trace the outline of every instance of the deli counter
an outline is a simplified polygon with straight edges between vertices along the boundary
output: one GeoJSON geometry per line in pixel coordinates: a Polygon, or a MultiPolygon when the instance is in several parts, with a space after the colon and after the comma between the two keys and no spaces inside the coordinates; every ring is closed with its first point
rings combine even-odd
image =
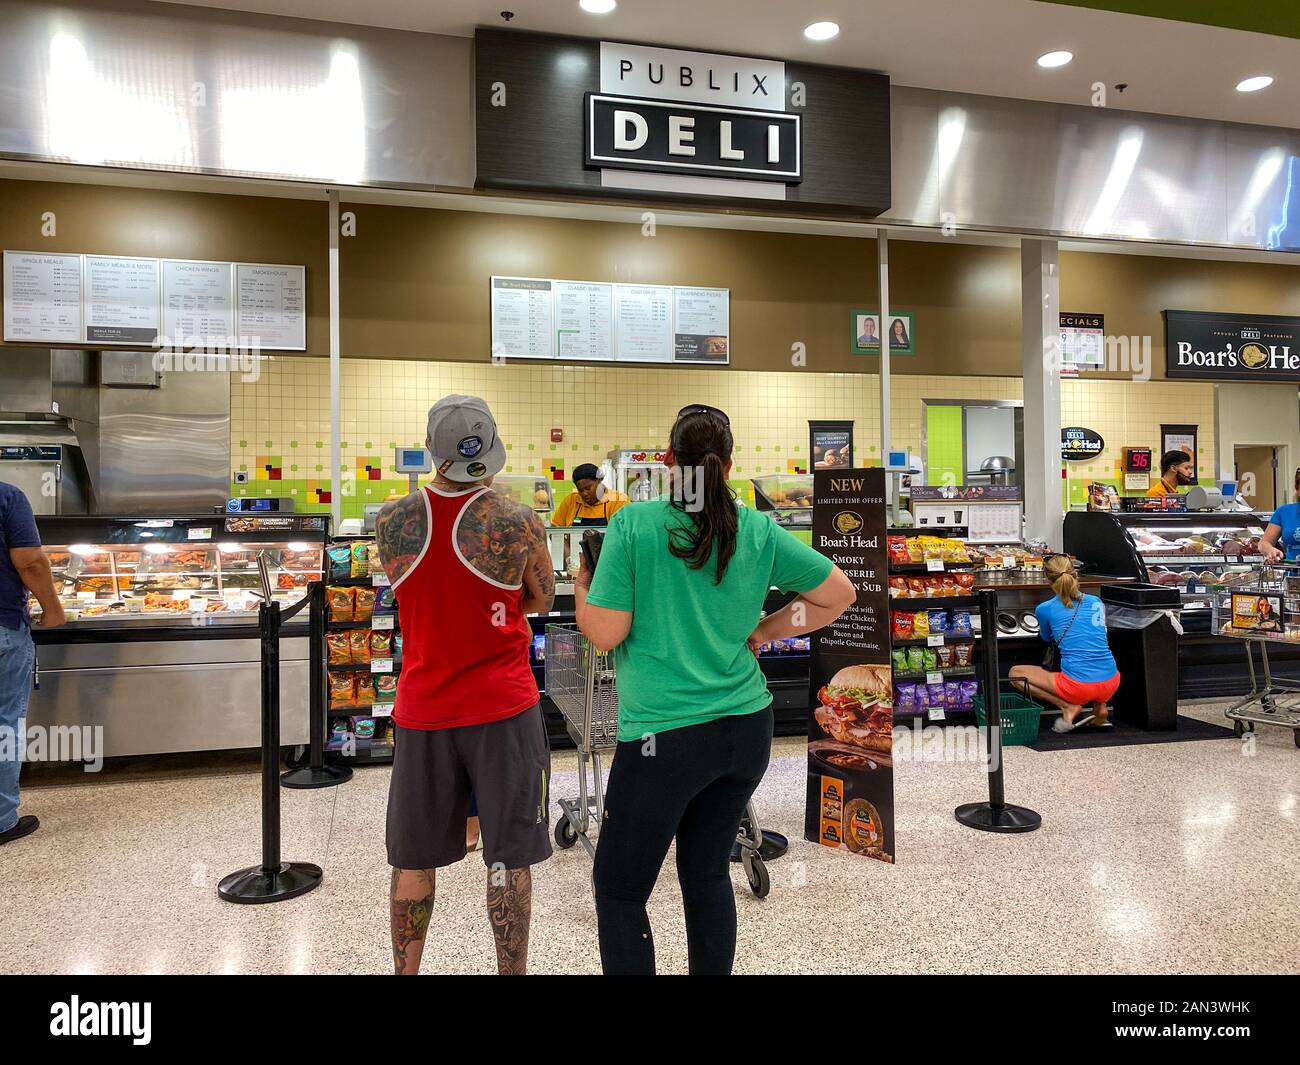
{"type": "MultiPolygon", "coordinates": [[[[40,516],[36,522],[68,620],[61,628],[32,630],[37,647],[36,685],[29,703],[28,724],[46,726],[102,726],[105,757],[254,747],[260,743],[260,644],[256,618],[263,593],[257,558],[265,554],[275,599],[287,607],[304,598],[309,583],[320,579],[329,530],[329,516],[308,514],[236,515],[212,514],[171,518],[40,516]]],[[[306,611],[285,623],[281,645],[282,741],[289,745],[308,742],[308,642],[306,611]]]]}

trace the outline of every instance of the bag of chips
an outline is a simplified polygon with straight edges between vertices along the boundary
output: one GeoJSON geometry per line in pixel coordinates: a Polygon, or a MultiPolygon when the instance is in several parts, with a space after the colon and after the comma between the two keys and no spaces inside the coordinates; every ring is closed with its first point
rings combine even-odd
{"type": "Polygon", "coordinates": [[[956,594],[969,594],[974,590],[975,577],[973,573],[968,571],[956,571],[952,576],[959,590],[956,594]]]}
{"type": "Polygon", "coordinates": [[[972,666],[973,656],[973,644],[969,643],[959,643],[952,646],[955,666],[965,668],[972,666]]]}
{"type": "Polygon", "coordinates": [[[376,589],[375,612],[392,611],[395,606],[395,596],[391,586],[385,586],[376,589]]]}
{"type": "Polygon", "coordinates": [[[953,666],[955,662],[954,644],[946,644],[934,649],[936,654],[937,667],[943,669],[949,668],[953,666]]]}
{"type": "Polygon", "coordinates": [[[970,638],[973,634],[970,612],[966,611],[953,611],[951,617],[948,628],[948,634],[955,638],[970,638]]]}
{"type": "Polygon", "coordinates": [[[375,703],[375,687],[372,673],[356,673],[356,685],[354,705],[368,707],[375,703]]]}
{"type": "Polygon", "coordinates": [[[892,612],[891,617],[891,630],[893,639],[908,639],[913,637],[913,615],[905,612],[892,612]]]}
{"type": "Polygon", "coordinates": [[[906,714],[915,713],[917,708],[916,701],[916,685],[911,683],[903,683],[896,687],[894,710],[896,714],[906,714]]]}
{"type": "Polygon", "coordinates": [[[355,589],[355,601],[353,617],[357,621],[369,621],[373,614],[376,600],[375,588],[362,586],[355,589]]]}
{"type": "Polygon", "coordinates": [[[889,562],[896,564],[905,564],[911,561],[907,546],[906,536],[898,535],[888,535],[887,540],[887,549],[889,562]]]}
{"type": "Polygon", "coordinates": [[[331,709],[347,708],[355,705],[355,683],[354,674],[347,672],[331,672],[329,676],[329,697],[331,709]]]}
{"type": "Polygon", "coordinates": [[[960,686],[960,682],[954,680],[944,682],[944,693],[945,705],[951,709],[959,709],[962,707],[960,686]]]}
{"type": "Polygon", "coordinates": [[[375,674],[374,678],[375,690],[375,700],[381,702],[390,702],[394,700],[397,692],[397,676],[393,674],[375,674]]]}
{"type": "Polygon", "coordinates": [[[912,617],[912,637],[919,639],[928,637],[930,634],[929,613],[925,611],[918,611],[912,617]]]}
{"type": "Polygon", "coordinates": [[[351,544],[350,553],[351,564],[350,569],[350,576],[354,578],[361,578],[369,575],[369,558],[368,551],[370,545],[363,541],[356,541],[351,544]]]}
{"type": "Polygon", "coordinates": [[[906,578],[901,576],[891,576],[888,581],[889,595],[892,597],[908,597],[910,593],[908,589],[908,582],[906,578]]]}
{"type": "Polygon", "coordinates": [[[370,644],[370,633],[364,629],[357,629],[349,632],[351,662],[356,665],[369,665],[371,659],[370,644]]]}
{"type": "Polygon", "coordinates": [[[907,672],[916,673],[922,672],[924,668],[924,653],[925,649],[921,647],[911,647],[906,649],[907,653],[907,672]]]}
{"type": "Polygon", "coordinates": [[[350,578],[351,574],[351,553],[349,545],[337,545],[329,548],[327,553],[328,557],[328,577],[333,580],[350,578]]]}
{"type": "Polygon", "coordinates": [[[351,663],[349,632],[333,632],[325,634],[328,650],[328,664],[333,665],[346,665],[351,663]]]}
{"type": "Polygon", "coordinates": [[[926,685],[928,692],[927,698],[929,707],[942,707],[946,705],[945,698],[945,684],[940,683],[926,685]]]}
{"type": "Polygon", "coordinates": [[[908,672],[909,668],[908,663],[908,648],[898,648],[891,651],[891,660],[892,668],[898,672],[908,672]]]}
{"type": "Polygon", "coordinates": [[[946,633],[948,626],[948,615],[947,611],[940,609],[928,611],[929,625],[929,630],[931,634],[937,634],[946,633]]]}
{"type": "Polygon", "coordinates": [[[929,672],[938,668],[937,657],[937,649],[928,647],[918,649],[922,651],[922,671],[929,672]]]}
{"type": "Polygon", "coordinates": [[[919,598],[923,598],[927,595],[925,579],[920,577],[907,578],[907,583],[910,597],[919,598]]]}
{"type": "Polygon", "coordinates": [[[961,704],[963,708],[969,707],[973,704],[973,700],[978,691],[978,682],[974,680],[964,680],[959,682],[961,704]]]}
{"type": "Polygon", "coordinates": [[[327,590],[327,598],[329,607],[330,621],[345,622],[354,620],[355,598],[355,589],[347,587],[330,586],[327,590]]]}
{"type": "Polygon", "coordinates": [[[371,658],[386,658],[391,657],[392,649],[392,633],[388,631],[374,631],[370,633],[369,649],[371,658]]]}
{"type": "Polygon", "coordinates": [[[378,546],[375,542],[366,544],[367,556],[367,565],[368,575],[384,572],[380,558],[378,546]]]}

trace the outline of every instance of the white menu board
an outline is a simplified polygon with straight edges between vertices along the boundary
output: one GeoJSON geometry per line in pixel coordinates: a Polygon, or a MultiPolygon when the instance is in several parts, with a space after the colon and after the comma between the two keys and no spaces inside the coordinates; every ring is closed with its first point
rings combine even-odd
{"type": "Polygon", "coordinates": [[[554,358],[554,322],[553,285],[552,280],[493,276],[491,280],[491,332],[493,357],[554,358]]]}
{"type": "Polygon", "coordinates": [[[306,350],[306,309],[305,266],[238,263],[235,267],[235,323],[240,345],[261,350],[306,350]]]}
{"type": "Polygon", "coordinates": [[[159,261],[152,258],[94,255],[83,255],[83,334],[85,343],[154,345],[158,337],[161,323],[159,261]]]}
{"type": "Polygon", "coordinates": [[[613,285],[604,283],[564,281],[554,281],[554,315],[556,338],[556,354],[559,359],[604,360],[612,359],[614,354],[613,321],[613,285]]]}
{"type": "Polygon", "coordinates": [[[5,251],[3,257],[3,334],[6,341],[81,343],[82,309],[81,289],[82,283],[81,256],[14,251],[5,251]]]}
{"type": "Polygon", "coordinates": [[[614,298],[615,328],[615,357],[621,360],[650,362],[670,362],[673,358],[672,290],[669,285],[615,285],[614,298]]]}
{"type": "Polygon", "coordinates": [[[729,290],[717,288],[687,287],[674,287],[674,360],[679,361],[725,363],[729,361],[729,290]]]}
{"type": "Polygon", "coordinates": [[[162,334],[168,345],[176,350],[196,347],[225,349],[235,335],[234,303],[232,293],[232,263],[164,259],[161,263],[163,317],[162,334]]]}

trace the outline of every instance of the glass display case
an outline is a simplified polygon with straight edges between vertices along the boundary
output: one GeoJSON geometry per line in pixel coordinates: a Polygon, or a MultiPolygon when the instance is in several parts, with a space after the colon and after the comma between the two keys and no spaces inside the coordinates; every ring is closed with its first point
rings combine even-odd
{"type": "Polygon", "coordinates": [[[752,479],[756,509],[773,513],[777,523],[784,526],[812,527],[813,477],[809,474],[772,474],[752,479]]]}
{"type": "MultiPolygon", "coordinates": [[[[329,530],[329,515],[207,515],[170,518],[40,516],[36,521],[69,622],[57,628],[34,627],[40,684],[32,690],[27,720],[36,726],[102,729],[101,753],[107,757],[256,747],[260,742],[261,665],[258,610],[264,596],[257,558],[266,560],[273,598],[288,608],[306,596],[309,583],[320,579],[329,530]]],[[[310,653],[306,608],[284,623],[280,644],[282,741],[288,745],[307,742],[310,653]]]]}
{"type": "Polygon", "coordinates": [[[493,479],[492,489],[523,505],[529,507],[540,514],[548,514],[554,509],[551,483],[547,478],[533,475],[499,474],[493,479]]]}
{"type": "MultiPolygon", "coordinates": [[[[69,625],[128,626],[218,624],[247,624],[254,619],[263,594],[258,559],[265,556],[274,598],[289,606],[306,594],[308,582],[321,579],[326,519],[318,515],[280,515],[263,517],[233,516],[170,519],[44,518],[39,522],[42,539],[69,625]]],[[[40,607],[33,598],[30,608],[39,617],[40,607]]]]}

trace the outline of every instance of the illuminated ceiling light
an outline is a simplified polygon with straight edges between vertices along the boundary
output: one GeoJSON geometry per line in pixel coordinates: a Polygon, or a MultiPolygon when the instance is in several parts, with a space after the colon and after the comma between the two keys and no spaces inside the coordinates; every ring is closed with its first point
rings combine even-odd
{"type": "Polygon", "coordinates": [[[581,9],[590,14],[606,14],[612,12],[616,7],[616,0],[579,0],[579,5],[581,9]]]}
{"type": "Polygon", "coordinates": [[[832,21],[820,21],[808,25],[803,32],[805,37],[814,41],[824,41],[832,39],[839,35],[840,29],[839,25],[832,21]]]}
{"type": "Polygon", "coordinates": [[[1057,50],[1040,55],[1036,61],[1039,66],[1046,69],[1058,68],[1069,64],[1073,58],[1073,53],[1067,50],[1057,50]]]}
{"type": "Polygon", "coordinates": [[[1274,80],[1272,76],[1264,75],[1259,75],[1244,79],[1236,85],[1237,92],[1249,93],[1259,91],[1268,87],[1272,84],[1274,80]]]}

